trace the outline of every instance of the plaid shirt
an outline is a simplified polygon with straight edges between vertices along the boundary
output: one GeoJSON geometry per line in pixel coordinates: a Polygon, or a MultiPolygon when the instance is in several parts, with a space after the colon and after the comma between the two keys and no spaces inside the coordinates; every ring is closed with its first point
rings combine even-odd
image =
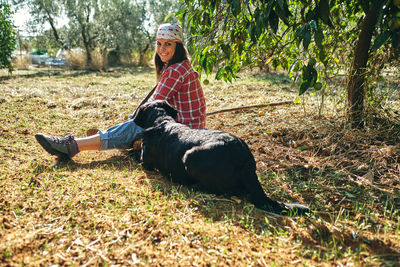
{"type": "Polygon", "coordinates": [[[199,79],[198,80],[199,74],[191,67],[189,60],[185,60],[185,61],[171,65],[163,71],[159,82],[155,91],[150,100],[167,100],[178,112],[178,117],[176,120],[192,128],[204,128],[206,121],[206,106],[202,88],[199,79]]]}

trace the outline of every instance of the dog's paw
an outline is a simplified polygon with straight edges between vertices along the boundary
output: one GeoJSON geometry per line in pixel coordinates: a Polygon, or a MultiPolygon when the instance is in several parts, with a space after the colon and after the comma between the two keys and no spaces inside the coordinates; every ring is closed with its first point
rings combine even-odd
{"type": "Polygon", "coordinates": [[[135,161],[140,162],[142,162],[141,157],[141,151],[135,150],[131,149],[133,150],[128,151],[128,156],[132,157],[135,161]]]}
{"type": "Polygon", "coordinates": [[[152,164],[142,162],[142,164],[143,168],[149,171],[155,170],[154,169],[153,165],[150,165],[152,164]]]}

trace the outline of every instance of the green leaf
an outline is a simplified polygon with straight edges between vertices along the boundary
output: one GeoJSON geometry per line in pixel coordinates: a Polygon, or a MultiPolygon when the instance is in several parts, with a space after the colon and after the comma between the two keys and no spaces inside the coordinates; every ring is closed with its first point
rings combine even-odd
{"type": "Polygon", "coordinates": [[[210,26],[211,26],[211,24],[210,17],[208,12],[204,12],[203,15],[203,25],[210,26]]]}
{"type": "Polygon", "coordinates": [[[313,20],[308,24],[310,25],[310,29],[313,31],[316,31],[317,29],[317,24],[315,20],[313,20]]]}
{"type": "Polygon", "coordinates": [[[241,9],[240,0],[232,0],[231,7],[232,13],[235,17],[238,16],[239,12],[240,14],[241,9]]]}
{"type": "Polygon", "coordinates": [[[222,66],[218,68],[215,78],[218,80],[221,80],[223,77],[224,67],[222,66]]]}
{"type": "Polygon", "coordinates": [[[318,78],[318,73],[313,66],[314,65],[308,65],[307,67],[309,70],[310,76],[308,80],[310,85],[310,86],[314,86],[314,85],[318,78]]]}
{"type": "Polygon", "coordinates": [[[315,65],[315,60],[313,57],[309,62],[307,66],[303,66],[302,71],[302,77],[303,81],[300,87],[300,95],[304,93],[310,87],[314,86],[314,85],[318,78],[318,73],[313,66],[314,63],[315,65]]]}
{"type": "Polygon", "coordinates": [[[225,59],[226,58],[230,58],[231,54],[231,48],[229,44],[221,44],[221,46],[220,46],[224,54],[225,59]]]}
{"type": "Polygon", "coordinates": [[[273,5],[272,6],[273,2],[271,0],[268,4],[266,9],[265,9],[263,14],[264,20],[268,20],[270,15],[270,13],[272,9],[273,5]]]}
{"type": "Polygon", "coordinates": [[[218,1],[215,0],[211,1],[210,5],[210,9],[211,13],[214,13],[215,8],[217,4],[217,2],[218,1]]]}
{"type": "Polygon", "coordinates": [[[319,28],[315,31],[314,35],[314,38],[317,46],[319,49],[323,48],[323,43],[324,35],[322,29],[320,29],[319,28]]]}
{"type": "Polygon", "coordinates": [[[276,11],[271,11],[269,18],[269,23],[271,28],[274,33],[276,33],[278,29],[279,22],[279,18],[275,12],[276,11]]]}
{"type": "Polygon", "coordinates": [[[280,19],[284,21],[284,23],[289,24],[288,22],[288,18],[292,15],[291,14],[287,5],[287,2],[282,0],[278,1],[276,2],[278,2],[278,6],[275,7],[275,11],[279,17],[280,19]]]}
{"type": "Polygon", "coordinates": [[[316,82],[314,85],[314,89],[317,90],[321,90],[323,85],[322,84],[321,82],[316,82]]]}
{"type": "Polygon", "coordinates": [[[318,57],[321,62],[326,66],[327,62],[328,63],[325,50],[323,46],[322,49],[321,47],[318,53],[318,57]]]}
{"type": "MultiPolygon", "coordinates": [[[[175,16],[179,18],[180,16],[186,12],[186,9],[184,8],[182,9],[181,9],[174,14],[175,16]]],[[[172,14],[173,16],[172,12],[171,14],[167,15],[165,19],[166,21],[168,17],[169,18],[172,14]]]]}
{"type": "Polygon", "coordinates": [[[316,63],[317,62],[315,58],[313,57],[312,57],[309,62],[308,65],[310,66],[314,66],[316,63]]]}
{"type": "Polygon", "coordinates": [[[206,55],[208,51],[211,47],[212,46],[207,46],[202,50],[201,54],[204,55],[206,55]]]}
{"type": "Polygon", "coordinates": [[[284,1],[282,0],[276,0],[276,1],[281,9],[284,9],[284,1]]]}
{"type": "Polygon", "coordinates": [[[374,43],[371,49],[374,51],[378,50],[389,38],[391,36],[391,32],[387,30],[378,35],[374,41],[374,43]]]}
{"type": "Polygon", "coordinates": [[[302,69],[302,76],[303,80],[309,80],[311,79],[311,75],[310,70],[308,67],[309,66],[303,66],[302,69]]]}
{"type": "Polygon", "coordinates": [[[290,66],[290,67],[288,71],[288,75],[289,74],[293,71],[297,72],[295,71],[297,71],[299,61],[297,60],[293,62],[290,66]]]}
{"type": "Polygon", "coordinates": [[[344,194],[349,198],[356,198],[356,196],[347,191],[344,191],[344,194]]]}
{"type": "Polygon", "coordinates": [[[300,151],[304,151],[308,149],[310,147],[306,146],[300,146],[296,148],[296,149],[300,151]]]}
{"type": "Polygon", "coordinates": [[[295,39],[301,39],[303,35],[305,30],[305,26],[302,27],[296,30],[295,34],[294,38],[295,36],[295,39]]]}
{"type": "Polygon", "coordinates": [[[252,23],[250,23],[248,27],[248,33],[253,43],[254,42],[256,41],[255,35],[255,31],[253,30],[254,28],[254,24],[252,23]]]}
{"type": "Polygon", "coordinates": [[[310,83],[307,79],[306,81],[303,81],[300,87],[299,94],[300,95],[304,94],[309,88],[310,87],[310,83]]]}
{"type": "Polygon", "coordinates": [[[307,50],[309,45],[311,41],[311,35],[310,31],[306,31],[304,34],[303,39],[303,47],[306,51],[307,50]]]}
{"type": "Polygon", "coordinates": [[[172,16],[176,14],[173,13],[168,14],[166,17],[165,15],[164,22],[165,22],[172,16]]]}
{"type": "Polygon", "coordinates": [[[329,0],[320,0],[317,9],[317,15],[321,18],[324,23],[331,27],[333,27],[333,25],[330,18],[330,9],[329,0]]]}
{"type": "Polygon", "coordinates": [[[199,62],[203,69],[206,70],[207,68],[207,61],[208,57],[204,55],[202,55],[200,59],[200,62],[199,62]]]}

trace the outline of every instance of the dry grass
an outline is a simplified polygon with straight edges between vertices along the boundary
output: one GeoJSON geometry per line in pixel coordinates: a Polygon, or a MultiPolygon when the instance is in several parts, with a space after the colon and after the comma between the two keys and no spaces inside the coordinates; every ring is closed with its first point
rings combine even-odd
{"type": "Polygon", "coordinates": [[[91,52],[91,67],[90,65],[91,70],[100,71],[104,71],[106,70],[107,62],[107,55],[106,51],[102,51],[98,48],[97,48],[91,52]]]}
{"type": "Polygon", "coordinates": [[[78,51],[71,51],[67,53],[66,58],[67,64],[70,69],[75,70],[85,70],[86,68],[86,55],[84,52],[78,51]]]}
{"type": "MultiPolygon", "coordinates": [[[[259,211],[246,201],[198,192],[188,188],[172,184],[155,172],[147,172],[124,151],[86,152],[78,154],[72,162],[58,162],[39,147],[32,136],[37,132],[61,135],[70,131],[80,137],[90,128],[104,128],[119,122],[134,110],[154,84],[153,69],[118,69],[102,74],[64,70],[16,71],[11,79],[6,75],[1,76],[0,104],[1,108],[0,149],[0,265],[61,265],[186,266],[190,265],[271,266],[397,266],[400,260],[400,195],[399,126],[397,114],[375,114],[364,130],[352,130],[343,122],[341,108],[332,102],[326,104],[324,118],[317,118],[318,103],[317,98],[304,97],[302,104],[220,114],[209,116],[207,127],[231,132],[247,141],[256,158],[260,181],[270,196],[281,201],[309,203],[316,213],[307,218],[286,218],[259,211]]],[[[296,93],[284,75],[263,75],[255,76],[248,74],[244,79],[228,84],[211,80],[211,84],[205,87],[209,111],[238,106],[295,99],[296,93]]]]}
{"type": "Polygon", "coordinates": [[[23,55],[17,55],[15,59],[13,60],[12,64],[15,69],[20,70],[27,70],[29,69],[30,61],[28,53],[23,55]]]}

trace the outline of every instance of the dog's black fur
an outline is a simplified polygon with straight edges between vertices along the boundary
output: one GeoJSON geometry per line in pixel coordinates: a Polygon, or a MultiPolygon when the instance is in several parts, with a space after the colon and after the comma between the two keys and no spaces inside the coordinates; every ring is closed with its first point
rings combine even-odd
{"type": "Polygon", "coordinates": [[[143,166],[147,169],[157,168],[164,176],[168,177],[174,182],[186,185],[197,185],[202,189],[212,193],[221,194],[237,195],[248,194],[252,203],[258,208],[280,214],[302,214],[309,212],[309,208],[300,204],[286,204],[271,199],[267,197],[258,180],[256,173],[256,165],[253,155],[244,141],[228,133],[209,129],[193,129],[175,121],[178,112],[165,101],[153,101],[140,106],[134,118],[135,123],[145,129],[142,138],[142,156],[143,166]]]}

